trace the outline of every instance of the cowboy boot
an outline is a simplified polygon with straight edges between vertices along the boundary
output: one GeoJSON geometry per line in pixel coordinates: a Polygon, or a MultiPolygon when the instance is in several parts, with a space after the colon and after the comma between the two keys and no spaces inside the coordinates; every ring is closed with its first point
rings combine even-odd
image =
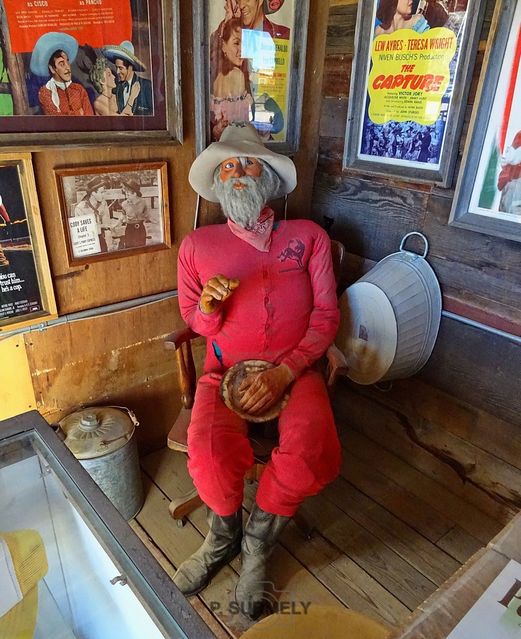
{"type": "Polygon", "coordinates": [[[220,516],[215,513],[211,512],[209,518],[210,530],[200,548],[191,556],[180,565],[173,578],[173,582],[182,593],[188,597],[196,594],[206,587],[215,573],[223,566],[234,558],[240,552],[242,533],[242,511],[238,510],[235,514],[227,516],[220,516]]]}
{"type": "Polygon", "coordinates": [[[9,261],[6,257],[4,252],[0,246],[0,266],[7,266],[9,265],[9,261]]]}
{"type": "Polygon", "coordinates": [[[245,528],[242,544],[242,565],[240,577],[235,589],[235,600],[244,614],[254,620],[262,614],[266,598],[265,592],[266,578],[266,563],[273,551],[277,539],[291,518],[265,512],[256,505],[254,505],[245,528]]]}

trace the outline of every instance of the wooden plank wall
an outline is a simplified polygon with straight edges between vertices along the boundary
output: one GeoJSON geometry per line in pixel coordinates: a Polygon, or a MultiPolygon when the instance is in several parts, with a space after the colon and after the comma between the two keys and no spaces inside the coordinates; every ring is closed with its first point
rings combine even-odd
{"type": "MultiPolygon", "coordinates": [[[[83,148],[54,148],[32,154],[37,186],[58,309],[60,316],[177,289],[176,266],[177,250],[182,239],[193,228],[196,197],[188,182],[188,171],[195,156],[192,33],[192,2],[183,0],[180,4],[182,89],[184,144],[107,146],[101,139],[97,145],[83,148]],[[172,249],[98,262],[84,266],[68,267],[54,172],[58,168],[167,160],[172,237],[172,249]]],[[[24,339],[37,408],[49,422],[57,421],[76,408],[91,404],[122,404],[134,410],[141,424],[137,437],[141,452],[145,453],[165,445],[166,435],[179,408],[179,393],[176,385],[172,353],[163,352],[162,338],[181,324],[176,300],[172,299],[101,317],[61,324],[46,330],[26,333],[24,339]]],[[[311,0],[303,121],[318,122],[328,14],[328,5],[321,0],[311,0]]],[[[289,201],[289,210],[308,217],[318,145],[318,128],[312,127],[303,130],[300,150],[294,159],[303,178],[289,201]]],[[[203,219],[205,224],[216,220],[214,209],[203,219]]],[[[7,406],[0,388],[0,417],[7,406]]]]}
{"type": "MultiPolygon", "coordinates": [[[[521,272],[520,247],[518,243],[447,226],[454,191],[423,184],[413,184],[342,170],[342,156],[354,43],[357,3],[352,0],[331,0],[322,94],[319,154],[312,202],[313,216],[317,222],[331,226],[331,235],[344,243],[349,253],[346,283],[354,281],[376,261],[397,250],[402,236],[413,229],[423,232],[430,241],[429,261],[441,282],[445,309],[517,335],[521,335],[521,272]]],[[[390,448],[396,447],[404,457],[414,457],[436,477],[442,472],[456,473],[461,479],[462,489],[469,485],[478,495],[498,497],[504,505],[506,515],[521,506],[521,398],[517,389],[521,368],[521,346],[512,341],[450,319],[444,319],[433,356],[421,374],[413,379],[396,382],[388,393],[352,384],[343,387],[337,394],[337,412],[369,436],[379,441],[384,438],[390,448]]],[[[495,1],[489,0],[467,109],[464,133],[460,143],[459,167],[495,1]]]]}

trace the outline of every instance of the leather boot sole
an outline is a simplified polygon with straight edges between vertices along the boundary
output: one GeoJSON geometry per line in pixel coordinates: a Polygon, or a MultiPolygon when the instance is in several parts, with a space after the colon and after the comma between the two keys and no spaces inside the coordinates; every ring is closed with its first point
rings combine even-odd
{"type": "Polygon", "coordinates": [[[241,541],[236,547],[232,547],[225,557],[214,565],[208,570],[206,579],[201,585],[188,592],[183,592],[185,597],[191,597],[198,594],[208,586],[211,580],[220,570],[224,566],[235,558],[241,551],[241,541]]]}

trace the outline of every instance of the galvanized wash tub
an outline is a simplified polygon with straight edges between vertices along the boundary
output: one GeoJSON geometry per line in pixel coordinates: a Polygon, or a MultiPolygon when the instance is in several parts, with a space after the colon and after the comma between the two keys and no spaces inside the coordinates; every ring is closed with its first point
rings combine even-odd
{"type": "Polygon", "coordinates": [[[399,251],[382,259],[365,275],[345,291],[340,300],[342,320],[337,339],[337,345],[346,357],[348,370],[346,374],[354,381],[361,384],[372,384],[382,381],[408,377],[416,373],[425,365],[433,350],[440,324],[442,304],[440,287],[435,274],[425,259],[428,252],[428,241],[421,233],[413,232],[403,236],[399,251]],[[425,245],[422,256],[404,249],[405,243],[413,235],[421,237],[425,245]]]}

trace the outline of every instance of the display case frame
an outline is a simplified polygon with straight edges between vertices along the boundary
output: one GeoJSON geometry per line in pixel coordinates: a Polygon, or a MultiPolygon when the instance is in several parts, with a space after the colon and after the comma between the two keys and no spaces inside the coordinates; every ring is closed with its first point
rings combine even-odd
{"type": "Polygon", "coordinates": [[[0,422],[0,446],[24,437],[31,437],[33,446],[49,465],[100,544],[120,571],[123,577],[167,638],[185,637],[189,639],[210,639],[215,636],[187,600],[175,586],[170,578],[105,495],[52,429],[37,411],[31,411],[0,422]]]}

